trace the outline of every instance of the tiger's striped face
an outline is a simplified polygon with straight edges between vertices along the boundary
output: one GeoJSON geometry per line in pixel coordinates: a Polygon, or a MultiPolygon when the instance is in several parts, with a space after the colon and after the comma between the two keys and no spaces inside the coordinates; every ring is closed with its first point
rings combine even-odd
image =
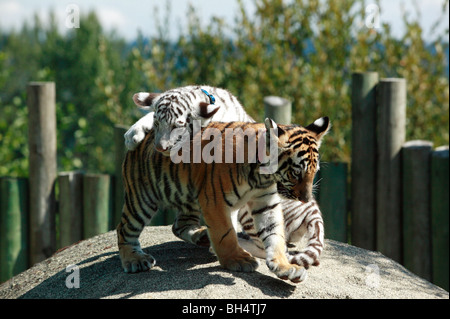
{"type": "Polygon", "coordinates": [[[322,117],[306,127],[296,126],[297,125],[278,126],[278,142],[279,148],[277,178],[277,186],[279,194],[286,198],[307,202],[312,199],[312,191],[313,181],[316,173],[319,169],[319,154],[318,150],[320,146],[322,137],[327,133],[330,127],[330,123],[328,117],[322,117]]]}
{"type": "Polygon", "coordinates": [[[190,89],[180,88],[167,91],[163,93],[136,93],[133,97],[134,102],[142,109],[155,112],[153,127],[155,135],[155,148],[164,155],[169,156],[173,146],[182,139],[183,135],[189,133],[188,126],[192,119],[199,119],[202,126],[206,125],[214,114],[218,111],[219,106],[209,104],[209,98],[201,90],[199,86],[198,89],[190,89]]]}

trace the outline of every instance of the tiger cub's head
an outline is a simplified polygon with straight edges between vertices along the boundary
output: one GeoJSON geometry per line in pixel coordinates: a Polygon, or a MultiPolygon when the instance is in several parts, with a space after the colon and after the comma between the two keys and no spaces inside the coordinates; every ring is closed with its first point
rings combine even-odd
{"type": "Polygon", "coordinates": [[[135,103],[142,110],[148,112],[154,112],[154,117],[153,128],[155,135],[155,148],[164,155],[169,156],[171,150],[181,139],[184,134],[190,133],[187,128],[192,120],[200,120],[203,127],[210,122],[212,117],[218,110],[220,106],[209,104],[209,98],[204,94],[199,94],[200,90],[191,90],[184,88],[177,88],[161,93],[154,93],[142,92],[134,94],[133,99],[135,103]]]}
{"type": "Polygon", "coordinates": [[[323,137],[328,131],[331,125],[328,117],[322,117],[305,127],[294,125],[278,125],[270,119],[266,119],[266,127],[270,133],[270,135],[278,144],[278,165],[276,173],[277,186],[279,194],[286,198],[308,202],[313,198],[312,191],[313,181],[316,173],[319,169],[319,149],[323,137]]]}

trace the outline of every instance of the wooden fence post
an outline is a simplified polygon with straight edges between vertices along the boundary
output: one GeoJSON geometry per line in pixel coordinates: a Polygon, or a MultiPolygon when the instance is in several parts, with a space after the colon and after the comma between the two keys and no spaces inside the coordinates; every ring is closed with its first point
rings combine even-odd
{"type": "Polygon", "coordinates": [[[62,172],[58,174],[59,194],[59,246],[62,247],[68,246],[83,239],[83,174],[80,172],[62,172]]]}
{"type": "Polygon", "coordinates": [[[111,218],[112,212],[112,198],[111,179],[109,175],[103,174],[85,174],[83,178],[83,234],[84,238],[89,238],[108,231],[112,228],[112,222],[111,218]]]}
{"type": "Polygon", "coordinates": [[[377,147],[376,210],[377,250],[398,262],[402,263],[402,229],[401,224],[402,220],[401,213],[402,209],[401,166],[401,148],[405,141],[406,105],[406,80],[401,78],[386,78],[380,80],[377,90],[378,113],[377,120],[377,147]]]}
{"type": "Polygon", "coordinates": [[[319,201],[325,227],[326,238],[327,238],[347,243],[347,167],[348,167],[347,163],[325,163],[321,165],[320,174],[321,178],[320,187],[320,199],[319,201]]]}
{"type": "Polygon", "coordinates": [[[29,114],[28,136],[29,144],[29,172],[30,194],[30,232],[29,236],[30,244],[30,261],[31,265],[50,257],[55,250],[56,243],[55,228],[55,216],[56,202],[55,198],[54,187],[57,176],[56,143],[56,120],[55,97],[55,86],[54,82],[30,82],[27,88],[27,102],[29,114]]]}
{"type": "Polygon", "coordinates": [[[431,163],[431,215],[432,253],[432,273],[433,283],[449,291],[449,194],[449,150],[448,146],[438,148],[432,152],[431,163]]]}
{"type": "Polygon", "coordinates": [[[276,123],[281,124],[291,124],[292,103],[287,99],[275,96],[268,96],[264,98],[265,119],[266,117],[273,119],[276,123]]]}
{"type": "Polygon", "coordinates": [[[352,111],[352,151],[351,174],[351,237],[352,244],[370,250],[375,250],[376,246],[375,220],[376,184],[376,117],[377,112],[376,97],[376,87],[378,83],[378,72],[352,73],[352,91],[351,95],[352,111]]]}
{"type": "Polygon", "coordinates": [[[122,173],[122,164],[126,154],[127,150],[125,146],[124,135],[128,128],[122,125],[115,125],[114,132],[115,156],[114,196],[114,206],[113,223],[116,227],[119,223],[122,215],[122,211],[124,203],[124,189],[122,173]]]}
{"type": "Polygon", "coordinates": [[[17,274],[27,269],[28,265],[28,214],[29,210],[28,201],[28,180],[24,178],[10,178],[4,177],[0,179],[0,283],[5,281],[17,274]]]}
{"type": "Polygon", "coordinates": [[[430,200],[430,161],[433,142],[417,140],[406,142],[402,148],[402,158],[403,212],[403,265],[416,274],[428,280],[431,280],[431,239],[430,200]]]}

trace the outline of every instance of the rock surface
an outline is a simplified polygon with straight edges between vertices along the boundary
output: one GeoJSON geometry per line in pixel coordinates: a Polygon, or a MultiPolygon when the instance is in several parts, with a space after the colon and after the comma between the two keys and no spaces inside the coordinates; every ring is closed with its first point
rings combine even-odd
{"type": "Polygon", "coordinates": [[[444,298],[449,298],[448,292],[413,274],[397,263],[379,253],[369,251],[327,239],[320,266],[309,268],[306,282],[296,284],[278,279],[268,269],[263,260],[255,273],[235,273],[222,269],[214,256],[206,249],[182,242],[173,235],[170,226],[147,227],[141,235],[141,244],[145,251],[151,253],[157,260],[156,266],[148,272],[133,274],[127,274],[122,271],[117,249],[115,230],[75,244],[60,251],[50,258],[38,264],[0,285],[0,298],[191,298],[195,299],[276,298],[444,298]],[[73,286],[76,281],[76,271],[66,267],[76,265],[79,271],[79,288],[67,288],[66,283],[73,286]]]}

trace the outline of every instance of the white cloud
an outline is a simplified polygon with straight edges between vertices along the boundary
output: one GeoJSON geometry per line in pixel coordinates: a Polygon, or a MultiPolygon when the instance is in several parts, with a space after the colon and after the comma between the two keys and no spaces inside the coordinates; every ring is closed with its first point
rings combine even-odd
{"type": "Polygon", "coordinates": [[[25,12],[25,7],[16,1],[2,1],[0,4],[0,11],[1,15],[0,24],[1,27],[7,27],[8,29],[13,28],[19,28],[22,24],[22,18],[25,12]]]}
{"type": "Polygon", "coordinates": [[[127,19],[124,14],[117,9],[109,7],[102,7],[101,10],[97,10],[97,14],[100,21],[100,22],[104,28],[109,30],[111,29],[115,29],[119,30],[124,28],[128,23],[127,19]]]}
{"type": "Polygon", "coordinates": [[[13,14],[17,14],[21,12],[23,10],[21,5],[18,2],[14,1],[6,1],[0,3],[0,8],[1,12],[5,14],[5,16],[13,14]]]}
{"type": "MultiPolygon", "coordinates": [[[[63,1],[53,0],[0,0],[0,26],[3,30],[20,29],[25,21],[32,25],[35,12],[44,24],[48,21],[50,9],[54,11],[56,16],[58,25],[64,30],[64,23],[66,16],[65,8],[70,3],[76,3],[80,8],[81,14],[85,14],[91,10],[96,12],[104,29],[109,31],[114,28],[120,34],[131,40],[135,38],[139,29],[147,36],[154,36],[156,33],[154,21],[154,7],[158,7],[158,19],[162,24],[166,13],[165,6],[166,2],[158,0],[142,1],[130,0],[126,1],[120,0],[67,0],[63,1]]],[[[224,18],[227,24],[232,25],[238,9],[237,1],[209,0],[196,0],[191,2],[197,10],[203,26],[207,24],[213,15],[224,18]]],[[[381,22],[390,23],[393,34],[397,37],[403,35],[404,31],[402,18],[401,5],[410,13],[410,17],[415,20],[416,16],[412,0],[381,0],[381,22]]],[[[443,0],[416,0],[421,13],[420,23],[424,29],[424,36],[428,36],[432,25],[440,16],[443,0]]],[[[171,37],[177,37],[179,29],[185,30],[187,23],[186,15],[189,1],[184,0],[171,0],[171,5],[169,29],[171,37]]],[[[243,0],[244,5],[250,14],[255,10],[252,1],[243,0]]],[[[441,31],[448,27],[448,10],[438,31],[441,31]]]]}
{"type": "MultiPolygon", "coordinates": [[[[402,36],[406,30],[402,18],[404,10],[407,14],[409,21],[417,20],[418,18],[414,4],[414,2],[409,0],[395,1],[389,0],[381,0],[381,13],[380,17],[382,22],[385,22],[390,24],[394,35],[398,37],[402,36]]],[[[423,0],[421,1],[416,1],[419,12],[419,22],[423,29],[423,36],[428,37],[431,27],[437,19],[441,17],[443,0],[423,0]]],[[[448,5],[447,8],[446,15],[437,31],[441,32],[450,25],[448,21],[449,17],[448,5]]]]}

